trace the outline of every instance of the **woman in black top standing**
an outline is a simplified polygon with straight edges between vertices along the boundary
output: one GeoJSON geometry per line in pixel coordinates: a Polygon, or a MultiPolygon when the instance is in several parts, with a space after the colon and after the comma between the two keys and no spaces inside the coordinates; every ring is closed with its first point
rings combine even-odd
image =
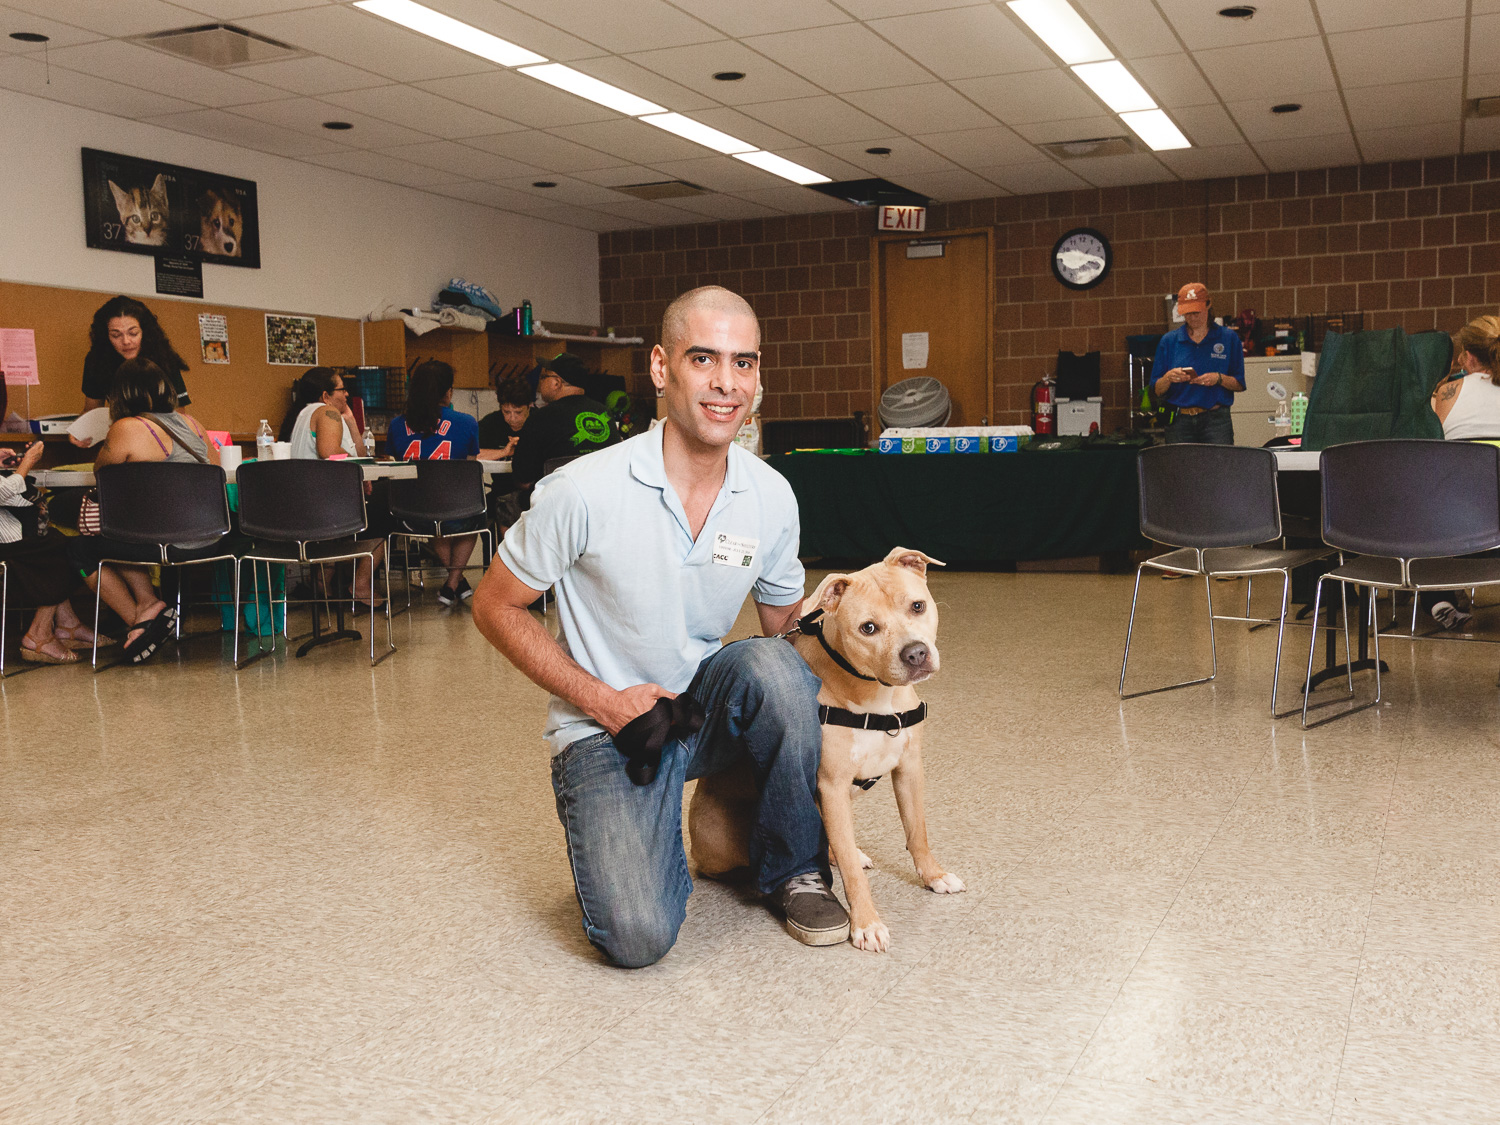
{"type": "Polygon", "coordinates": [[[177,406],[187,406],[191,401],[182,376],[188,365],[175,351],[156,318],[145,304],[137,300],[122,295],[110,299],[95,312],[90,329],[90,349],[85,360],[82,382],[86,410],[104,406],[115,371],[127,360],[138,358],[151,361],[162,370],[177,393],[177,406]]]}

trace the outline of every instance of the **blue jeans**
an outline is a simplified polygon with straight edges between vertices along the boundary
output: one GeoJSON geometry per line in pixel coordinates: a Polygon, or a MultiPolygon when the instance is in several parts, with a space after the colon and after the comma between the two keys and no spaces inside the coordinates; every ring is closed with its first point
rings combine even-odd
{"type": "Polygon", "coordinates": [[[658,961],[674,945],[692,886],[682,840],[682,795],[684,782],[721,772],[748,757],[761,798],[749,843],[750,866],[759,892],[770,893],[794,876],[815,871],[828,875],[827,845],[816,797],[821,738],[816,699],[820,683],[790,644],[780,639],[756,638],[729,644],[701,664],[688,690],[705,708],[706,722],[696,735],[666,743],[655,781],[638,787],[627,778],[624,761],[607,733],[575,741],[552,759],[552,781],[588,940],[620,966],[641,967],[658,961]]]}
{"type": "Polygon", "coordinates": [[[1229,408],[1219,407],[1194,415],[1185,415],[1179,412],[1165,430],[1165,444],[1193,443],[1234,445],[1232,418],[1229,408]]]}

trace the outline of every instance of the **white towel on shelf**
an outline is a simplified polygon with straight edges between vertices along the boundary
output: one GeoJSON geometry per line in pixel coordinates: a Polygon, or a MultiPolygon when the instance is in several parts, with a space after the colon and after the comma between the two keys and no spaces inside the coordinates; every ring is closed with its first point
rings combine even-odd
{"type": "Polygon", "coordinates": [[[441,324],[448,327],[455,327],[480,332],[485,331],[487,321],[481,317],[460,311],[457,307],[439,305],[433,313],[441,324]]]}

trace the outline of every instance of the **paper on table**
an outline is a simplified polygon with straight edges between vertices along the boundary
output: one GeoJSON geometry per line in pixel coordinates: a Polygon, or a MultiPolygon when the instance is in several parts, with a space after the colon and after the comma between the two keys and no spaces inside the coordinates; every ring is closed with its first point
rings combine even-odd
{"type": "Polygon", "coordinates": [[[86,447],[102,442],[106,437],[110,424],[109,411],[107,407],[99,407],[83,413],[68,426],[68,434],[86,447]]]}
{"type": "Polygon", "coordinates": [[[0,368],[4,373],[4,380],[7,385],[39,385],[38,368],[34,329],[10,329],[0,328],[0,368]]]}
{"type": "Polygon", "coordinates": [[[902,333],[902,360],[904,369],[923,369],[927,367],[929,351],[929,334],[925,332],[902,333]]]}

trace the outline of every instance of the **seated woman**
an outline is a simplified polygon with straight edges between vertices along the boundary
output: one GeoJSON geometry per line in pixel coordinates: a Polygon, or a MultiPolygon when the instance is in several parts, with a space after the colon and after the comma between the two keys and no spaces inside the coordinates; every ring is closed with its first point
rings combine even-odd
{"type": "Polygon", "coordinates": [[[525,378],[513,377],[504,381],[496,389],[500,408],[480,419],[478,423],[478,436],[481,458],[489,460],[507,459],[512,456],[522,430],[530,416],[536,395],[525,378]]]}
{"type": "Polygon", "coordinates": [[[144,303],[126,296],[117,296],[104,303],[94,314],[89,331],[90,347],[84,362],[82,386],[86,410],[103,407],[113,376],[123,362],[138,358],[150,360],[163,371],[176,392],[175,406],[187,406],[191,402],[183,377],[188,365],[176,352],[154,315],[144,303]]]}
{"type": "MultiPolygon", "coordinates": [[[[189,414],[176,412],[178,394],[167,375],[152,361],[138,358],[124,362],[117,370],[106,399],[112,423],[96,458],[96,467],[139,461],[217,464],[217,453],[201,424],[189,414]]],[[[134,663],[148,659],[169,633],[175,613],[157,594],[146,566],[102,564],[103,559],[139,559],[143,563],[160,559],[154,548],[97,535],[81,535],[68,542],[69,558],[85,578],[90,590],[99,589],[101,599],[130,627],[123,654],[134,663]]],[[[184,560],[223,552],[218,540],[213,543],[172,548],[174,557],[184,560]]]]}
{"type": "Polygon", "coordinates": [[[93,633],[81,623],[67,599],[84,588],[76,570],[69,563],[65,538],[50,527],[44,534],[27,536],[24,523],[35,518],[29,510],[37,493],[27,478],[42,457],[43,443],[34,441],[19,458],[9,450],[0,455],[0,467],[10,470],[0,477],[0,560],[6,564],[8,584],[26,604],[37,606],[30,626],[19,643],[22,661],[45,664],[71,664],[80,661],[75,649],[92,646],[93,633]]]}
{"type": "MultiPolygon", "coordinates": [[[[373,451],[366,450],[348,401],[349,396],[341,375],[327,367],[315,367],[306,371],[294,384],[294,401],[281,426],[279,440],[290,442],[292,459],[327,459],[338,456],[361,457],[373,456],[373,451]]],[[[391,528],[384,488],[377,489],[365,482],[368,541],[374,541],[374,565],[363,558],[356,563],[353,594],[356,600],[364,605],[384,606],[384,599],[375,595],[373,577],[384,556],[385,538],[391,528]]]]}
{"type": "MultiPolygon", "coordinates": [[[[392,420],[387,436],[387,448],[393,457],[403,460],[467,460],[479,455],[478,424],[473,417],[452,408],[454,371],[450,365],[433,359],[416,366],[408,385],[406,413],[392,420]]],[[[464,573],[478,536],[458,534],[482,527],[482,516],[467,520],[446,521],[441,527],[442,536],[432,541],[432,547],[441,564],[449,569],[446,582],[437,595],[441,604],[452,605],[473,595],[464,573]]],[[[429,529],[407,527],[415,532],[429,529]]]]}

